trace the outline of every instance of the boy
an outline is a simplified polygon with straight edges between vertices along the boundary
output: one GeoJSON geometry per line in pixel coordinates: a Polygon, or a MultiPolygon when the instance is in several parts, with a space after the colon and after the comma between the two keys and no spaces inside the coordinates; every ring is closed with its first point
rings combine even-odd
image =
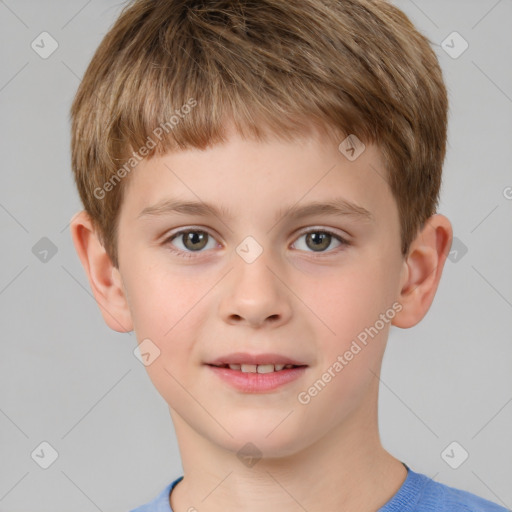
{"type": "Polygon", "coordinates": [[[72,238],[107,326],[119,332],[135,331],[148,375],[169,406],[180,449],[184,475],[168,485],[154,501],[135,511],[195,512],[242,511],[505,511],[502,507],[474,495],[431,481],[388,453],[380,444],[377,416],[378,388],[381,363],[390,327],[411,328],[425,316],[433,300],[452,239],[451,223],[436,211],[446,144],[447,96],[439,64],[427,41],[400,10],[381,0],[265,0],[261,1],[137,0],[126,7],[97,50],[72,105],[72,166],[84,209],[72,219],[72,238]]]}

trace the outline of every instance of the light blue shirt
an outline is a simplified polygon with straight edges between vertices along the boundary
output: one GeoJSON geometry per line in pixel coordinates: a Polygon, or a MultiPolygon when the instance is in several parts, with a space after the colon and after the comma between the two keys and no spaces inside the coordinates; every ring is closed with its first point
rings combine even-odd
{"type": "MultiPolygon", "coordinates": [[[[382,507],[377,512],[510,512],[510,510],[466,491],[460,490],[434,481],[425,475],[413,471],[405,464],[408,471],[406,479],[395,495],[382,507]]],[[[153,501],[130,511],[131,512],[173,512],[170,506],[169,496],[174,486],[182,480],[183,476],[181,476],[166,487],[153,501]]]]}

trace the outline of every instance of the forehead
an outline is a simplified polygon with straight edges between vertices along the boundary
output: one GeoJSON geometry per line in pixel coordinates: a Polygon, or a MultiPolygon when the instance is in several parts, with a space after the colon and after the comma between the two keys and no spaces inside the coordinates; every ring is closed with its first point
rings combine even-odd
{"type": "Polygon", "coordinates": [[[331,140],[314,135],[291,141],[284,141],[274,138],[263,141],[242,138],[239,134],[232,134],[225,143],[214,145],[205,150],[193,149],[172,152],[140,162],[132,172],[124,194],[125,206],[131,219],[177,209],[200,215],[221,215],[235,218],[242,211],[259,215],[272,213],[273,218],[283,214],[284,210],[292,209],[296,214],[307,212],[307,205],[314,203],[335,203],[348,213],[370,219],[382,210],[389,209],[392,200],[379,148],[369,144],[354,161],[331,140]]]}

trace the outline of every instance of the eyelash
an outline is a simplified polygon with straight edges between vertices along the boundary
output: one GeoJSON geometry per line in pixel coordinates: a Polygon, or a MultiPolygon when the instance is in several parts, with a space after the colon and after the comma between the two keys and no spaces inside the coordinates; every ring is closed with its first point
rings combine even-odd
{"type": "MultiPolygon", "coordinates": [[[[215,238],[207,231],[203,229],[188,228],[188,229],[178,231],[169,236],[163,243],[168,246],[170,251],[180,257],[189,258],[197,257],[197,255],[205,251],[185,251],[174,248],[170,242],[184,234],[198,232],[205,233],[210,237],[215,238]]],[[[347,247],[352,244],[339,235],[331,231],[324,229],[312,229],[298,234],[297,240],[301,237],[313,233],[319,233],[331,235],[335,239],[341,243],[337,250],[315,252],[313,251],[306,251],[311,253],[314,258],[324,257],[333,253],[339,252],[339,250],[343,250],[343,247],[347,247]]]]}

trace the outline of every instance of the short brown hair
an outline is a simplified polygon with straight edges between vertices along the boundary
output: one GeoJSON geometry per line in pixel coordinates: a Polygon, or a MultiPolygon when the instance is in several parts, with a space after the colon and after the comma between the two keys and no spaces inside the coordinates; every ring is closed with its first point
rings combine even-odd
{"type": "Polygon", "coordinates": [[[383,0],[137,0],[127,4],[103,40],[86,70],[71,108],[72,132],[72,166],[80,197],[113,264],[118,268],[117,225],[127,170],[119,171],[140,147],[147,158],[177,149],[202,148],[224,141],[226,121],[231,120],[240,134],[264,140],[269,133],[288,141],[318,125],[340,143],[347,134],[355,134],[362,142],[379,144],[386,166],[388,183],[397,203],[401,226],[401,249],[404,256],[424,221],[436,212],[446,145],[448,100],[440,66],[427,38],[418,32],[402,11],[383,0]],[[153,149],[149,143],[160,126],[161,138],[153,149]]]}

